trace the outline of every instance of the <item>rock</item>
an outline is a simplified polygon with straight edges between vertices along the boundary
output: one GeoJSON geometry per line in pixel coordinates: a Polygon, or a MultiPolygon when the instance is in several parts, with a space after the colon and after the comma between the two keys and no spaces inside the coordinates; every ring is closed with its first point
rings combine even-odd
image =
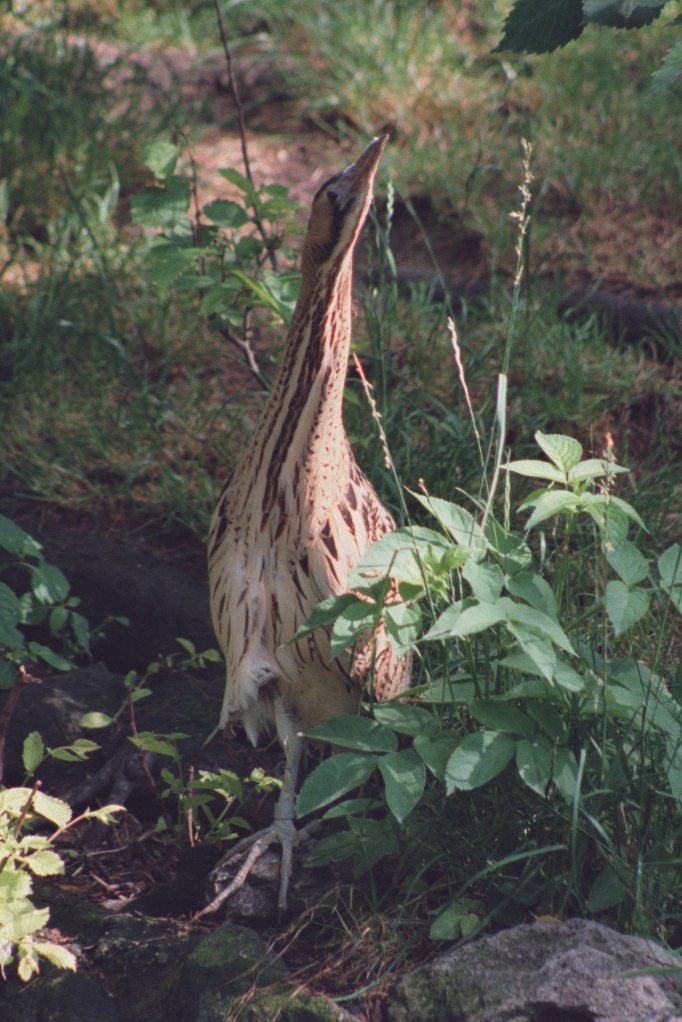
{"type": "Polygon", "coordinates": [[[211,932],[172,922],[111,913],[49,886],[42,890],[44,902],[52,907],[50,925],[80,940],[79,969],[74,976],[43,965],[39,979],[27,987],[14,978],[0,987],[0,1017],[5,1022],[199,1022],[224,1022],[237,1019],[246,1022],[351,1022],[352,1016],[325,998],[301,990],[290,980],[285,965],[269,954],[263,941],[253,931],[227,924],[211,932]]]}
{"type": "Polygon", "coordinates": [[[390,995],[387,1005],[388,1022],[682,1022],[682,1003],[670,978],[645,976],[621,978],[621,972],[632,969],[649,969],[665,966],[680,967],[678,958],[653,942],[620,934],[596,922],[574,919],[564,923],[541,922],[515,927],[446,953],[404,977],[390,995]]]}

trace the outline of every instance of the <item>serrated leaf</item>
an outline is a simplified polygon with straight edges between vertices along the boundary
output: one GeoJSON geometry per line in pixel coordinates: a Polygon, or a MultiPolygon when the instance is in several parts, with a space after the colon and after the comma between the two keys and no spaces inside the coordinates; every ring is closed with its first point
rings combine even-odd
{"type": "Polygon", "coordinates": [[[72,809],[68,804],[60,799],[47,795],[42,792],[38,791],[35,795],[32,806],[36,813],[47,819],[61,829],[66,826],[71,819],[72,815],[72,809]]]}
{"type": "Polygon", "coordinates": [[[157,179],[163,182],[173,174],[176,166],[180,151],[178,146],[163,140],[157,140],[146,147],[143,154],[143,162],[152,172],[157,179]]]}
{"type": "Polygon", "coordinates": [[[422,734],[416,736],[413,743],[414,748],[434,775],[439,781],[444,782],[446,766],[452,754],[461,741],[458,735],[453,731],[442,731],[433,736],[422,734]]]}
{"type": "Polygon", "coordinates": [[[5,924],[0,926],[0,941],[7,941],[13,944],[17,944],[27,936],[44,927],[49,919],[50,909],[31,909],[13,915],[5,924]]]}
{"type": "Polygon", "coordinates": [[[22,752],[22,760],[24,768],[27,774],[32,774],[37,768],[43,760],[45,753],[44,745],[40,734],[36,731],[29,734],[24,740],[22,752]]]}
{"type": "Polygon", "coordinates": [[[485,784],[499,774],[507,765],[513,756],[516,748],[516,742],[506,734],[488,731],[481,731],[466,736],[452,754],[446,767],[445,778],[447,795],[457,789],[472,790],[485,784]]]}
{"type": "Polygon", "coordinates": [[[611,581],[606,585],[605,602],[606,612],[617,636],[623,634],[646,614],[649,608],[650,600],[649,594],[640,588],[629,589],[622,581],[611,581]]]}
{"type": "Polygon", "coordinates": [[[306,779],[297,798],[295,814],[298,819],[334,801],[365,782],[378,764],[378,756],[373,754],[365,754],[358,752],[349,752],[335,755],[323,761],[306,779]]]}
{"type": "Polygon", "coordinates": [[[532,0],[516,0],[504,23],[504,34],[494,52],[509,50],[516,52],[541,53],[550,52],[577,38],[583,30],[582,0],[532,0]]]}
{"type": "Polygon", "coordinates": [[[315,845],[308,857],[308,864],[313,867],[323,866],[331,862],[339,862],[352,857],[357,853],[360,847],[360,838],[349,831],[343,831],[324,838],[315,845]]]}
{"type": "Polygon", "coordinates": [[[26,556],[41,557],[42,546],[21,528],[4,515],[0,515],[0,546],[10,553],[19,556],[26,556]]]}
{"type": "Polygon", "coordinates": [[[503,465],[504,469],[526,477],[544,479],[564,484],[566,483],[566,473],[555,466],[545,461],[535,460],[519,460],[503,465]]]}
{"type": "Polygon", "coordinates": [[[69,671],[74,669],[74,664],[70,661],[55,652],[48,647],[33,641],[29,643],[29,649],[32,655],[41,659],[46,663],[58,670],[65,671],[69,671]]]}
{"type": "Polygon", "coordinates": [[[649,571],[648,562],[634,544],[624,539],[616,546],[606,545],[605,550],[605,555],[608,562],[620,577],[627,587],[633,586],[645,579],[649,571]]]}
{"type": "Polygon", "coordinates": [[[305,732],[306,737],[328,741],[335,745],[366,752],[394,752],[397,748],[397,739],[394,732],[371,718],[353,715],[336,717],[305,732]]]}
{"type": "Polygon", "coordinates": [[[529,567],[532,561],[532,553],[522,537],[506,531],[496,522],[494,518],[490,517],[486,526],[485,534],[489,547],[500,559],[503,572],[511,576],[515,573],[529,567]]]}
{"type": "Polygon", "coordinates": [[[190,248],[181,248],[171,243],[156,244],[148,253],[148,267],[149,275],[155,284],[164,292],[171,286],[176,279],[195,263],[197,250],[190,248]]]}
{"type": "Polygon", "coordinates": [[[176,748],[170,742],[164,739],[174,737],[169,735],[164,737],[158,736],[150,732],[140,732],[137,734],[129,737],[129,739],[136,747],[146,751],[168,756],[177,759],[178,755],[176,748]]]}
{"type": "Polygon", "coordinates": [[[424,762],[414,749],[407,749],[400,752],[391,753],[381,757],[378,766],[384,780],[386,797],[389,808],[400,824],[415,807],[422,796],[426,780],[426,772],[424,762]]]}
{"type": "Polygon", "coordinates": [[[69,950],[66,947],[49,942],[35,941],[33,945],[34,950],[58,969],[75,971],[77,966],[77,960],[74,954],[69,950]]]}
{"type": "Polygon", "coordinates": [[[248,196],[253,199],[255,196],[255,192],[253,186],[247,178],[235,169],[231,168],[227,168],[218,170],[219,174],[238,188],[248,196]]]}
{"type": "Polygon", "coordinates": [[[682,76],[682,41],[678,41],[664,56],[660,67],[652,76],[653,91],[658,92],[675,84],[682,76]]]}
{"type": "MultiPolygon", "coordinates": [[[[582,446],[578,441],[568,436],[556,434],[544,434],[538,430],[533,437],[547,456],[563,473],[567,473],[579,463],[582,456],[582,446]]],[[[545,0],[545,10],[547,1],[545,0]]]]}
{"type": "Polygon", "coordinates": [[[131,206],[133,224],[174,232],[179,230],[184,233],[190,233],[191,228],[187,217],[191,196],[189,184],[182,177],[175,175],[169,179],[164,187],[145,187],[134,196],[131,206]]]}
{"type": "Polygon", "coordinates": [[[113,723],[113,718],[103,712],[93,711],[83,715],[79,721],[79,726],[83,728],[94,729],[98,729],[106,727],[113,723]]]}
{"type": "Polygon", "coordinates": [[[430,549],[444,554],[450,549],[451,544],[446,537],[428,528],[413,526],[394,530],[379,539],[369,547],[354,570],[350,574],[348,582],[349,588],[360,588],[366,581],[366,576],[386,575],[389,571],[392,578],[418,585],[423,585],[423,572],[419,563],[419,556],[426,557],[430,549]]]}
{"type": "Polygon", "coordinates": [[[516,734],[528,737],[532,734],[534,729],[531,721],[524,713],[504,702],[497,700],[473,701],[468,708],[472,717],[489,730],[512,734],[516,734]]]}
{"type": "Polygon", "coordinates": [[[374,718],[381,724],[398,733],[414,737],[418,735],[434,735],[438,729],[438,722],[432,713],[420,707],[402,703],[393,702],[389,703],[377,704],[373,707],[374,718]]]}
{"type": "Polygon", "coordinates": [[[602,459],[586,459],[571,469],[568,475],[569,483],[580,481],[592,480],[596,478],[630,472],[629,469],[615,464],[602,459]]]}
{"type": "Polygon", "coordinates": [[[353,872],[356,877],[361,875],[370,869],[379,861],[388,855],[394,854],[398,849],[398,841],[389,817],[382,820],[362,819],[364,820],[350,819],[349,824],[359,840],[359,847],[354,856],[353,872]]]}
{"type": "Polygon", "coordinates": [[[474,595],[479,602],[493,604],[499,598],[504,582],[504,576],[498,565],[488,561],[479,563],[471,557],[463,566],[462,575],[471,587],[474,595]]]}
{"type": "Polygon", "coordinates": [[[640,28],[653,22],[661,13],[668,0],[583,0],[583,12],[585,21],[615,28],[640,28]]]}
{"type": "Polygon", "coordinates": [[[523,739],[518,742],[516,753],[516,761],[519,774],[524,782],[533,790],[544,797],[552,772],[552,747],[548,740],[542,735],[537,735],[531,739],[523,739]]]}
{"type": "Polygon", "coordinates": [[[69,584],[63,573],[56,567],[43,562],[32,572],[32,590],[37,600],[43,604],[50,604],[59,603],[65,600],[69,593],[69,584]]]}
{"type": "Polygon", "coordinates": [[[551,617],[556,617],[557,605],[553,590],[547,581],[540,576],[531,572],[521,571],[506,579],[505,584],[510,594],[524,600],[536,609],[551,617]]]}
{"type": "Polygon", "coordinates": [[[213,223],[222,228],[229,229],[236,229],[241,227],[249,222],[249,217],[245,210],[236,202],[229,200],[218,199],[211,202],[203,208],[204,215],[213,223]]]}
{"type": "Polygon", "coordinates": [[[476,560],[482,560],[485,554],[487,546],[482,530],[471,514],[463,508],[451,502],[439,498],[413,493],[412,495],[428,510],[434,515],[446,532],[476,560]]]}
{"type": "Polygon", "coordinates": [[[578,510],[581,505],[581,498],[569,491],[563,490],[552,490],[546,492],[536,501],[534,510],[525,527],[527,531],[554,515],[578,510]]]}
{"type": "Polygon", "coordinates": [[[25,858],[25,862],[33,873],[38,876],[44,876],[60,874],[64,874],[64,865],[60,857],[56,852],[49,850],[43,850],[37,852],[32,855],[25,858]]]}

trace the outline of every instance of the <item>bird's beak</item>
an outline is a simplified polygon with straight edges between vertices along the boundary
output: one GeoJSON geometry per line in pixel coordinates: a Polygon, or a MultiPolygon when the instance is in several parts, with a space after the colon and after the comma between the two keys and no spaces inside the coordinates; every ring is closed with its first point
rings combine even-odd
{"type": "Polygon", "coordinates": [[[380,159],[389,137],[388,135],[383,135],[374,139],[361,155],[356,162],[343,172],[341,179],[345,185],[341,208],[345,207],[350,201],[366,194],[371,189],[380,159]]]}

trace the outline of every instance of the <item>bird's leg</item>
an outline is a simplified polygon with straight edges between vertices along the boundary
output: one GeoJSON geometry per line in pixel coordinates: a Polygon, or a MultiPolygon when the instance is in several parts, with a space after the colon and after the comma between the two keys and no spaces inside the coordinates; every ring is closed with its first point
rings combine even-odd
{"type": "Polygon", "coordinates": [[[272,844],[279,843],[282,848],[278,908],[280,912],[286,910],[288,889],[292,868],[293,849],[317,827],[317,820],[297,831],[294,825],[294,814],[295,796],[298,772],[304,740],[297,734],[295,726],[287,714],[282,702],[278,699],[275,703],[275,718],[278,737],[284,749],[286,760],[282,787],[274,813],[274,821],[271,826],[240,840],[220,861],[216,867],[216,871],[233,859],[249,849],[247,856],[231,882],[206,906],[194,918],[215,912],[222,903],[243,886],[255,863],[272,844]]]}

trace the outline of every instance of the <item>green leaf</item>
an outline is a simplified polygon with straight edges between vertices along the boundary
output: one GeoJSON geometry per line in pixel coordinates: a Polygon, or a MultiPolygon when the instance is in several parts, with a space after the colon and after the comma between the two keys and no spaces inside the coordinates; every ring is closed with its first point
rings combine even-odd
{"type": "Polygon", "coordinates": [[[68,948],[51,942],[39,941],[34,941],[33,948],[38,954],[45,958],[54,966],[59,969],[75,971],[77,966],[77,960],[75,956],[68,948]]]}
{"type": "Polygon", "coordinates": [[[143,154],[143,162],[152,172],[159,181],[164,182],[174,173],[180,151],[178,146],[163,140],[157,140],[146,147],[143,154]]]}
{"type": "Polygon", "coordinates": [[[367,604],[351,593],[348,593],[338,597],[332,597],[319,604],[314,610],[304,625],[300,627],[288,644],[296,642],[318,628],[323,627],[336,620],[339,615],[350,606],[356,603],[361,603],[366,608],[367,604]]]}
{"type": "Polygon", "coordinates": [[[522,537],[506,531],[491,516],[488,520],[485,532],[489,547],[500,559],[503,572],[511,576],[516,572],[523,570],[529,567],[532,561],[532,552],[522,537]]]}
{"type": "Polygon", "coordinates": [[[30,556],[35,557],[41,557],[42,546],[22,529],[5,516],[0,515],[0,546],[10,553],[20,557],[30,556]]]}
{"type": "Polygon", "coordinates": [[[535,460],[519,460],[503,465],[504,469],[526,477],[544,479],[557,482],[565,486],[566,480],[566,473],[545,461],[535,460]]]}
{"type": "Polygon", "coordinates": [[[13,591],[4,583],[0,582],[0,623],[11,629],[21,620],[22,614],[22,610],[20,602],[13,591]]]}
{"type": "Polygon", "coordinates": [[[456,940],[461,932],[461,925],[462,921],[468,913],[468,908],[461,904],[455,903],[450,905],[436,917],[430,928],[429,935],[430,939],[435,940],[456,940]]]}
{"type": "Polygon", "coordinates": [[[507,627],[517,640],[524,652],[535,667],[535,673],[549,681],[553,680],[557,659],[555,649],[549,639],[539,635],[536,629],[523,624],[508,622],[507,627]]]}
{"type": "Polygon", "coordinates": [[[559,647],[569,653],[573,652],[572,644],[556,619],[535,608],[517,603],[507,597],[502,597],[497,602],[496,606],[507,614],[508,624],[519,623],[541,635],[546,635],[559,647]]]}
{"type": "Polygon", "coordinates": [[[471,514],[463,508],[451,502],[439,498],[412,493],[412,495],[428,510],[434,515],[444,529],[460,546],[469,551],[472,557],[478,561],[484,557],[487,546],[482,530],[471,514]]]}
{"type": "Polygon", "coordinates": [[[68,620],[69,616],[69,612],[65,606],[57,606],[52,609],[49,616],[49,625],[51,636],[57,636],[61,631],[68,620]]]}
{"type": "Polygon", "coordinates": [[[626,888],[611,865],[607,865],[597,877],[591,886],[588,896],[586,906],[589,912],[597,913],[621,904],[626,894],[626,888]]]}
{"type": "Polygon", "coordinates": [[[397,739],[394,732],[371,718],[354,715],[336,717],[316,727],[305,732],[306,737],[328,741],[338,746],[366,752],[394,752],[397,748],[397,739]]]}
{"type": "Polygon", "coordinates": [[[396,732],[413,737],[420,735],[434,735],[438,730],[438,722],[432,713],[420,707],[402,703],[393,702],[374,704],[373,711],[375,720],[396,732]]]}
{"type": "Polygon", "coordinates": [[[60,874],[64,874],[64,865],[60,857],[56,852],[49,850],[43,850],[35,853],[24,860],[33,873],[38,876],[44,876],[60,874]]]}
{"type": "Polygon", "coordinates": [[[113,723],[113,718],[102,712],[97,711],[93,711],[83,715],[80,719],[79,724],[80,727],[90,729],[98,729],[106,727],[113,723]]]}
{"type": "Polygon", "coordinates": [[[550,52],[579,37],[583,29],[582,0],[516,0],[504,23],[504,34],[494,52],[509,50],[516,52],[541,53],[550,52]]]}
{"type": "Polygon", "coordinates": [[[0,656],[0,691],[6,691],[12,687],[17,674],[17,666],[8,661],[1,658],[0,656]]]}
{"type": "Polygon", "coordinates": [[[255,192],[253,186],[247,178],[235,169],[229,168],[218,170],[219,174],[238,188],[248,196],[252,201],[255,197],[255,192]]]}
{"type": "Polygon", "coordinates": [[[599,526],[607,533],[607,537],[615,546],[626,536],[622,535],[622,517],[629,518],[636,522],[644,531],[649,532],[643,521],[636,510],[627,502],[611,494],[595,494],[586,492],[581,495],[581,500],[586,510],[600,523],[600,515],[604,524],[599,526]],[[608,520],[610,515],[616,518],[615,525],[609,528],[608,520]]]}
{"type": "Polygon", "coordinates": [[[71,819],[72,815],[71,807],[63,801],[38,791],[35,795],[33,803],[33,808],[36,813],[47,819],[61,829],[66,826],[71,819]]]}
{"type": "MultiPolygon", "coordinates": [[[[570,491],[564,490],[551,490],[544,493],[534,502],[535,508],[525,527],[527,531],[549,518],[561,513],[574,512],[581,506],[581,498],[570,491]]],[[[521,505],[523,509],[527,505],[521,505]]]]}
{"type": "Polygon", "coordinates": [[[423,760],[414,749],[407,749],[400,752],[391,753],[381,757],[378,764],[385,783],[386,798],[389,808],[399,823],[402,823],[417,804],[422,796],[426,780],[426,772],[423,760]]]}
{"type": "Polygon", "coordinates": [[[361,820],[351,819],[349,824],[359,839],[359,846],[354,858],[354,876],[359,876],[371,868],[381,859],[398,851],[398,841],[393,827],[389,818],[382,820],[365,819],[361,820]]]}
{"type": "Polygon", "coordinates": [[[32,590],[37,600],[43,604],[52,604],[59,603],[65,600],[69,593],[69,584],[63,573],[55,566],[43,563],[32,572],[32,590]]]}
{"type": "Polygon", "coordinates": [[[43,760],[45,753],[44,745],[41,736],[37,731],[33,731],[24,739],[22,754],[22,760],[24,768],[27,774],[32,774],[37,768],[43,760]]]}
{"type": "Polygon", "coordinates": [[[529,701],[526,709],[529,716],[553,739],[564,741],[566,740],[566,729],[562,717],[554,706],[550,703],[543,701],[529,701]]]}
{"type": "Polygon", "coordinates": [[[585,21],[616,28],[640,28],[653,22],[661,13],[668,0],[583,0],[583,12],[585,21]]]}
{"type": "Polygon", "coordinates": [[[675,84],[682,76],[682,41],[678,41],[665,55],[662,61],[661,67],[652,75],[652,83],[654,92],[658,92],[675,84]]]}
{"type": "Polygon", "coordinates": [[[13,915],[4,925],[0,925],[0,941],[6,941],[12,944],[17,944],[29,935],[46,926],[50,913],[49,907],[44,909],[32,909],[13,915]]]}
{"type": "Polygon", "coordinates": [[[506,734],[488,731],[480,731],[466,736],[452,754],[447,764],[445,776],[447,794],[451,794],[455,789],[472,790],[485,784],[499,774],[507,765],[513,756],[516,748],[516,742],[506,734]]]}
{"type": "Polygon", "coordinates": [[[524,782],[533,790],[544,797],[552,772],[552,747],[548,740],[542,735],[537,735],[531,739],[523,739],[518,742],[516,753],[516,761],[519,774],[524,782]]]}
{"type": "Polygon", "coordinates": [[[366,798],[357,798],[343,801],[325,812],[321,818],[325,820],[356,815],[364,815],[371,810],[383,807],[383,803],[374,799],[366,798]]]}
{"type": "Polygon", "coordinates": [[[464,601],[458,601],[449,607],[441,614],[437,620],[425,634],[422,638],[427,641],[446,638],[453,635],[453,630],[456,626],[463,612],[464,605],[464,601]]]}
{"type": "Polygon", "coordinates": [[[197,250],[193,248],[181,248],[171,243],[163,243],[153,246],[148,252],[148,263],[149,275],[156,285],[164,292],[168,289],[179,276],[189,267],[193,265],[197,257],[197,250]]]}
{"type": "Polygon", "coordinates": [[[606,585],[605,604],[606,612],[617,636],[622,634],[630,628],[646,614],[649,608],[650,600],[649,594],[640,588],[629,589],[622,581],[611,581],[606,585]]]}
{"type": "Polygon", "coordinates": [[[203,208],[204,215],[213,223],[222,228],[229,229],[236,229],[241,227],[249,222],[249,217],[245,210],[236,202],[229,200],[218,199],[211,202],[203,208]]]}
{"type": "Polygon", "coordinates": [[[478,563],[471,557],[465,564],[462,570],[462,575],[471,587],[474,595],[479,602],[483,604],[488,603],[493,604],[500,596],[504,582],[504,576],[498,565],[488,562],[478,563]]]}
{"type": "Polygon", "coordinates": [[[41,659],[50,666],[62,671],[69,671],[74,669],[74,665],[68,660],[47,647],[35,642],[29,642],[29,649],[32,655],[41,659]]]}
{"type": "Polygon", "coordinates": [[[649,570],[648,562],[634,544],[624,539],[616,546],[605,545],[605,555],[608,562],[628,587],[636,585],[647,577],[649,570]]]}
{"type": "Polygon", "coordinates": [[[297,798],[295,814],[298,819],[328,804],[364,783],[378,764],[378,756],[354,752],[348,752],[332,756],[322,762],[306,779],[297,798]]]}
{"type": "Polygon", "coordinates": [[[387,634],[397,656],[402,657],[407,653],[418,636],[421,627],[422,615],[420,607],[416,604],[410,605],[401,602],[384,605],[382,612],[382,616],[387,634]]]}
{"type": "Polygon", "coordinates": [[[443,784],[445,778],[445,770],[450,757],[461,741],[458,735],[453,731],[441,731],[432,737],[422,734],[416,736],[413,743],[414,748],[437,779],[443,784]]]}
{"type": "Polygon", "coordinates": [[[658,568],[661,578],[661,584],[664,589],[669,589],[676,585],[682,585],[682,547],[678,544],[674,544],[665,551],[658,559],[658,568]]]}
{"type": "Polygon", "coordinates": [[[339,862],[354,856],[361,847],[360,837],[348,831],[343,831],[324,838],[314,846],[307,860],[309,865],[313,867],[323,866],[331,862],[339,862]]]}
{"type": "Polygon", "coordinates": [[[476,606],[469,607],[456,615],[457,604],[447,609],[424,637],[424,639],[430,639],[448,637],[464,637],[478,633],[505,620],[506,616],[503,610],[496,605],[481,603],[476,606]],[[449,620],[444,617],[450,611],[454,621],[450,628],[445,627],[449,620]]]}
{"type": "Polygon", "coordinates": [[[354,570],[350,574],[348,582],[349,588],[359,588],[366,583],[366,576],[386,575],[389,571],[392,578],[419,585],[423,585],[423,574],[418,557],[426,558],[431,549],[442,554],[451,549],[451,543],[443,536],[433,530],[422,527],[413,526],[395,530],[380,538],[369,547],[354,570]]]}
{"type": "Polygon", "coordinates": [[[376,606],[356,599],[339,614],[333,626],[330,641],[330,653],[332,660],[352,644],[365,631],[374,627],[376,616],[376,606]]]}
{"type": "Polygon", "coordinates": [[[89,624],[86,618],[81,614],[71,611],[70,616],[71,626],[79,646],[84,650],[88,650],[90,642],[90,633],[89,624]]]}
{"type": "Polygon", "coordinates": [[[586,459],[574,467],[568,474],[569,483],[591,481],[596,478],[629,472],[629,469],[615,464],[603,459],[586,459]]]}
{"type": "Polygon", "coordinates": [[[505,580],[506,587],[510,594],[524,600],[536,609],[555,619],[557,612],[557,606],[555,597],[552,589],[548,582],[540,576],[534,573],[526,571],[520,571],[505,580]]]}
{"type": "Polygon", "coordinates": [[[553,773],[552,780],[562,796],[568,804],[573,804],[575,798],[578,775],[578,766],[575,756],[572,751],[564,747],[560,747],[555,751],[553,773]]]}
{"type": "Polygon", "coordinates": [[[530,737],[534,730],[532,722],[524,713],[504,702],[497,700],[487,700],[483,701],[473,702],[469,705],[469,712],[474,719],[490,730],[530,737]]]}
{"type": "MultiPolygon", "coordinates": [[[[535,440],[547,456],[562,472],[566,474],[578,464],[582,456],[582,445],[577,441],[569,436],[554,434],[544,434],[539,430],[535,434],[535,440]]],[[[544,1],[545,12],[547,12],[547,0],[544,1]]]]}
{"type": "Polygon", "coordinates": [[[189,184],[182,177],[175,175],[170,178],[164,187],[145,187],[134,196],[131,206],[132,220],[134,224],[153,228],[159,228],[170,232],[191,233],[191,227],[186,214],[189,208],[191,197],[189,184]]]}
{"type": "Polygon", "coordinates": [[[32,592],[28,592],[23,594],[19,601],[21,613],[20,622],[23,624],[33,625],[42,623],[49,614],[49,607],[38,602],[32,592]]]}
{"type": "Polygon", "coordinates": [[[137,747],[143,750],[178,759],[178,751],[170,741],[165,740],[165,738],[173,738],[176,736],[159,736],[150,732],[139,732],[137,735],[129,736],[129,740],[137,747]]]}

